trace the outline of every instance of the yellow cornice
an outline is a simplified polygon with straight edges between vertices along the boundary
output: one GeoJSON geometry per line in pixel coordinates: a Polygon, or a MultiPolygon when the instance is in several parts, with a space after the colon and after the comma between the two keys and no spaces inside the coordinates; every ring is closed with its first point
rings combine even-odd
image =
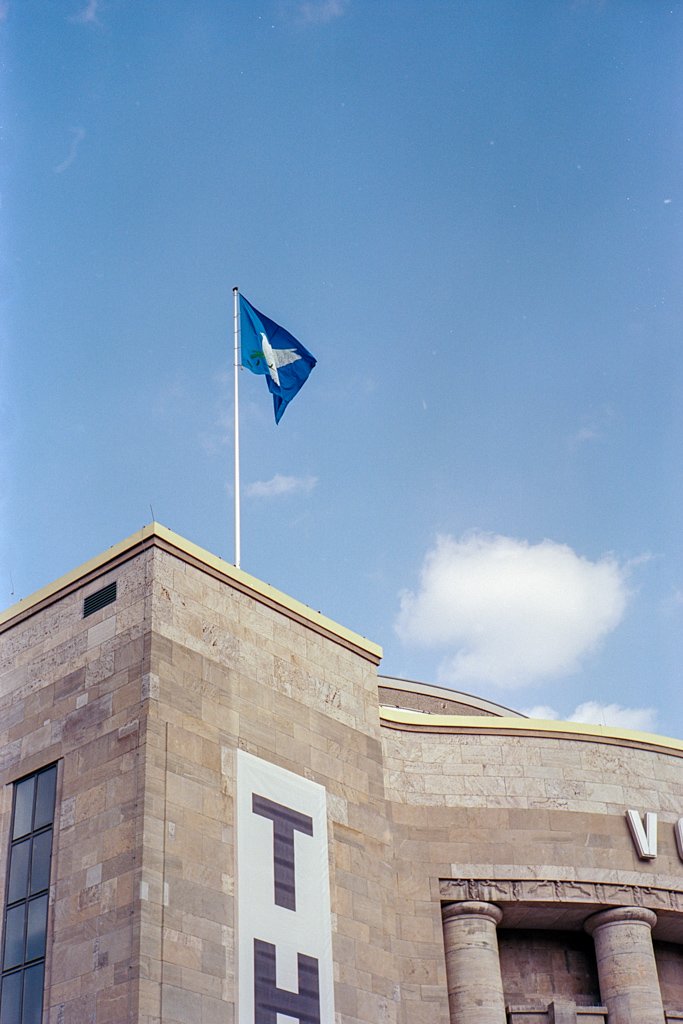
{"type": "Polygon", "coordinates": [[[184,560],[231,584],[241,591],[299,621],[307,624],[345,646],[353,649],[375,663],[379,663],[383,652],[380,646],[333,621],[317,611],[207,551],[158,523],[152,522],[134,534],[0,613],[0,631],[15,621],[24,618],[91,579],[135,556],[148,547],[156,547],[169,551],[184,560]]]}
{"type": "Polygon", "coordinates": [[[381,723],[391,728],[431,733],[485,734],[535,736],[601,742],[616,745],[644,747],[683,756],[683,741],[673,738],[634,730],[572,722],[511,717],[445,715],[417,712],[383,706],[379,708],[381,723]]]}

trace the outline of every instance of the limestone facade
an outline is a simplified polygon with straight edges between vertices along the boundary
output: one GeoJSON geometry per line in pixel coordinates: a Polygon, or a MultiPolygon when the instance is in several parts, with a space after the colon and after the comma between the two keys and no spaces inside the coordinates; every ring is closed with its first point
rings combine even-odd
{"type": "Polygon", "coordinates": [[[683,863],[676,844],[676,826],[683,813],[683,744],[643,735],[530,721],[488,702],[377,676],[380,648],[155,525],[0,616],[0,893],[4,893],[14,782],[52,762],[58,766],[43,1024],[238,1024],[235,909],[244,896],[235,885],[235,753],[239,749],[323,786],[327,797],[335,1024],[615,1024],[683,1021],[683,863]],[[641,859],[625,821],[628,809],[658,814],[657,857],[641,859]],[[115,582],[116,600],[84,617],[84,598],[115,582]]]}

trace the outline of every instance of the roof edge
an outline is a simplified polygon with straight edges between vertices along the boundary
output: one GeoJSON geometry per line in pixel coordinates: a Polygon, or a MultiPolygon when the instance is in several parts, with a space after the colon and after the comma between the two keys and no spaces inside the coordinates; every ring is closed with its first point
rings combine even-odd
{"type": "Polygon", "coordinates": [[[486,699],[465,692],[434,684],[382,674],[378,674],[378,685],[408,693],[421,694],[458,702],[488,713],[491,717],[513,717],[526,719],[527,716],[515,710],[486,699]]]}
{"type": "Polygon", "coordinates": [[[204,549],[157,522],[152,522],[130,536],[6,609],[0,613],[0,632],[10,626],[13,622],[27,617],[63,595],[64,590],[71,590],[87,577],[99,574],[112,564],[126,561],[148,547],[155,546],[168,550],[183,559],[207,570],[213,575],[223,579],[262,602],[315,629],[377,664],[384,655],[381,646],[335,622],[321,613],[204,549]]]}
{"type": "Polygon", "coordinates": [[[511,717],[443,715],[410,711],[382,706],[380,710],[380,723],[391,728],[432,733],[467,733],[474,734],[495,733],[507,735],[541,736],[551,738],[580,740],[641,747],[683,756],[683,741],[670,737],[627,729],[556,720],[546,720],[511,717]]]}

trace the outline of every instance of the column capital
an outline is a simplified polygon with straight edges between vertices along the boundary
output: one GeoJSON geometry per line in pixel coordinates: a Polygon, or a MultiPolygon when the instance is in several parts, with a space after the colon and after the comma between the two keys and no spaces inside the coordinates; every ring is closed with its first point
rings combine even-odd
{"type": "Polygon", "coordinates": [[[442,905],[442,916],[444,923],[459,917],[476,917],[485,918],[493,922],[496,927],[500,924],[503,916],[503,912],[497,905],[483,901],[461,901],[459,902],[447,903],[442,905]]]}
{"type": "Polygon", "coordinates": [[[614,925],[624,923],[633,923],[646,925],[651,931],[657,920],[657,916],[655,912],[647,908],[631,906],[613,908],[593,914],[584,923],[584,929],[592,936],[596,929],[608,925],[614,925]]]}

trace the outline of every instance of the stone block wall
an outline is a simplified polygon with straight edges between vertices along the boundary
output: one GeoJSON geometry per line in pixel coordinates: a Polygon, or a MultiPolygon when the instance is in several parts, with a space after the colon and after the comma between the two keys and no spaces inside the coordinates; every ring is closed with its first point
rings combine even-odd
{"type": "Polygon", "coordinates": [[[527,878],[532,864],[535,877],[578,878],[583,875],[595,881],[648,884],[648,879],[665,888],[683,890],[683,866],[676,850],[674,825],[683,812],[683,759],[647,749],[549,737],[406,732],[389,728],[383,732],[387,791],[399,830],[430,821],[434,828],[426,849],[430,863],[446,867],[441,877],[514,877],[521,872],[527,878]],[[624,808],[657,811],[659,818],[659,852],[656,862],[640,861],[629,837],[624,808]]]}
{"type": "Polygon", "coordinates": [[[523,1004],[530,990],[539,997],[546,996],[549,1003],[553,998],[567,1000],[586,1006],[597,1005],[600,1001],[599,983],[593,943],[589,936],[579,931],[560,931],[520,929],[506,929],[502,927],[498,929],[499,952],[506,1004],[523,1004]]]}
{"type": "Polygon", "coordinates": [[[678,1008],[679,1012],[683,1015],[683,946],[672,943],[654,941],[655,954],[664,1001],[666,1006],[678,1008]]]}
{"type": "MultiPolygon", "coordinates": [[[[603,908],[641,902],[655,910],[666,929],[654,943],[660,985],[669,1021],[683,1020],[683,962],[676,927],[683,908],[683,867],[676,851],[672,826],[683,812],[683,758],[638,745],[490,732],[411,731],[381,726],[372,649],[277,600],[264,585],[256,588],[158,537],[141,543],[0,627],[0,837],[8,836],[12,781],[52,762],[59,762],[58,811],[52,873],[46,1024],[230,1024],[236,1020],[235,751],[242,750],[323,785],[327,795],[333,946],[337,1024],[450,1024],[442,906],[454,902],[480,903],[499,928],[502,1014],[513,1024],[597,1024],[606,1020],[583,920],[603,908]],[[655,863],[638,859],[623,816],[627,807],[659,813],[659,853],[655,863]],[[83,619],[83,597],[117,580],[116,602],[83,619]]],[[[0,891],[4,891],[6,850],[0,846],[0,891]]]]}
{"type": "Polygon", "coordinates": [[[138,902],[144,771],[144,709],[141,692],[149,663],[149,553],[144,553],[109,574],[100,575],[0,633],[0,869],[2,875],[6,869],[13,780],[54,761],[59,763],[48,929],[50,954],[47,961],[45,1020],[52,1024],[105,1024],[136,1019],[138,974],[136,950],[140,919],[138,902]],[[118,591],[117,602],[83,618],[83,598],[116,578],[118,591]]]}
{"type": "Polygon", "coordinates": [[[234,789],[235,751],[239,748],[324,785],[327,793],[337,1011],[343,1021],[365,1023],[398,1021],[400,1005],[392,943],[396,925],[389,819],[384,798],[375,663],[165,552],[155,550],[150,686],[152,694],[147,727],[147,768],[143,839],[142,979],[140,1024],[187,1022],[225,1024],[231,1020],[235,997],[234,789]]]}
{"type": "MultiPolygon", "coordinates": [[[[234,794],[235,751],[239,748],[321,783],[327,789],[337,1009],[341,1020],[366,1023],[398,1020],[400,1003],[392,943],[396,928],[389,822],[385,801],[376,684],[376,658],[293,616],[156,544],[144,544],[113,566],[76,581],[0,630],[0,835],[8,836],[13,780],[55,760],[59,763],[58,815],[53,855],[46,1016],[53,1024],[86,1024],[129,1021],[138,1024],[225,1024],[234,1018],[235,985],[234,794]],[[83,597],[116,580],[117,601],[84,618],[83,597]]],[[[0,869],[4,874],[7,857],[0,849],[0,869]]]]}

